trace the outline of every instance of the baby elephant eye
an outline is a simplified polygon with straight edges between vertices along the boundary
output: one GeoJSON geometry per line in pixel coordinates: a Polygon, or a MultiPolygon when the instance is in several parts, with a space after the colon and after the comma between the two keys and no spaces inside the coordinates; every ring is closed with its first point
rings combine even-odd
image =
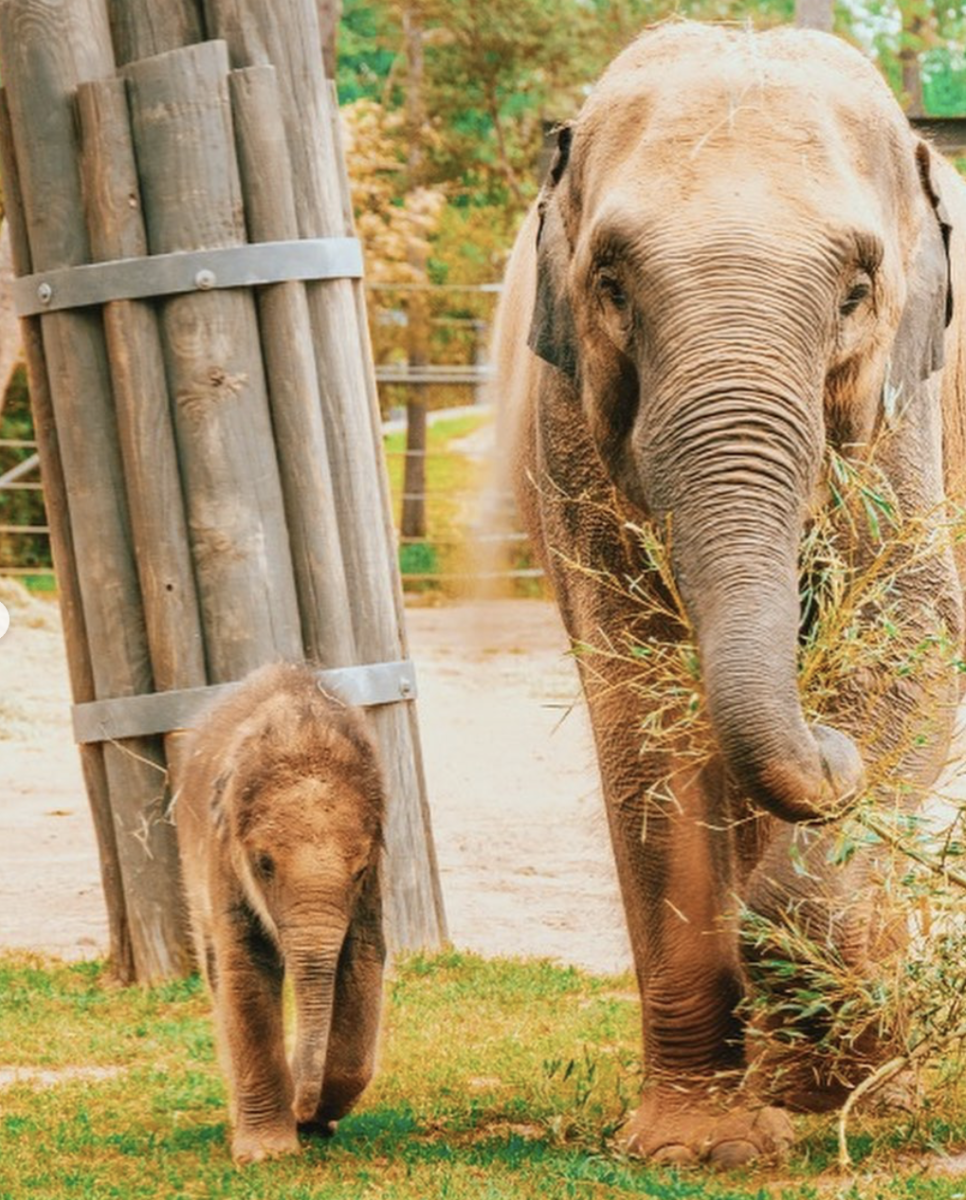
{"type": "Polygon", "coordinates": [[[871,293],[871,284],[866,280],[859,280],[854,283],[846,295],[840,306],[840,314],[845,317],[849,316],[857,310],[860,305],[871,293]]]}
{"type": "Polygon", "coordinates": [[[353,883],[357,883],[361,881],[368,871],[368,864],[364,864],[353,873],[352,879],[353,883]]]}
{"type": "Polygon", "coordinates": [[[275,864],[273,858],[267,853],[262,852],[255,856],[254,864],[256,872],[263,880],[269,880],[273,878],[275,873],[275,864]]]}

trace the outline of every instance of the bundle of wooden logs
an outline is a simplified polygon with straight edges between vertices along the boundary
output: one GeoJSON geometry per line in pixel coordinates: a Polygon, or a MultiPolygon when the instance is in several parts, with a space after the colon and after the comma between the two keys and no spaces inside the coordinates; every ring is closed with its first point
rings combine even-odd
{"type": "Polygon", "coordinates": [[[5,209],[11,224],[35,425],[60,595],[82,762],[99,843],[115,970],[122,979],[155,980],[187,970],[189,955],[170,805],[178,783],[180,731],[216,685],[231,684],[267,661],[308,659],[328,668],[361,668],[365,703],[368,664],[384,664],[381,685],[368,701],[391,794],[387,839],[387,930],[396,947],[434,946],[445,936],[402,625],[402,610],[361,281],[334,98],[325,77],[314,0],[0,0],[0,145],[5,209]]]}

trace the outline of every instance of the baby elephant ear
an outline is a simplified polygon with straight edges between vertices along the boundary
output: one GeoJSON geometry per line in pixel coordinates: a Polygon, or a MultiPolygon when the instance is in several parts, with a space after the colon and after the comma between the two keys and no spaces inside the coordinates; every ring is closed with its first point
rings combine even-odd
{"type": "Polygon", "coordinates": [[[577,378],[577,355],[573,313],[567,292],[566,275],[571,249],[559,208],[556,193],[557,186],[566,171],[572,135],[571,126],[564,126],[559,130],[557,152],[538,203],[539,221],[537,240],[537,277],[535,302],[528,344],[535,354],[560,370],[574,382],[577,378]]]}
{"type": "Polygon", "coordinates": [[[920,181],[931,210],[923,225],[918,252],[910,273],[907,298],[892,352],[892,379],[911,388],[944,365],[944,332],[952,319],[953,301],[949,253],[951,226],[941,195],[934,180],[932,154],[926,142],[918,141],[916,148],[916,158],[920,181]]]}

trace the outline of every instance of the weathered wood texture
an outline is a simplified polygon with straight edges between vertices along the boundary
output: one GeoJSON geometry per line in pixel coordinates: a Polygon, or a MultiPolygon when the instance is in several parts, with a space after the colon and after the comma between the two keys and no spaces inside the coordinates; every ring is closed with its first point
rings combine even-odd
{"type": "MultiPolygon", "coordinates": [[[[94,700],[94,685],[68,512],[66,485],[64,478],[44,356],[40,317],[21,320],[22,338],[28,373],[33,424],[40,459],[52,555],[58,582],[58,593],[66,642],[68,672],[74,703],[94,700]]],[[[120,983],[133,982],[135,969],[102,746],[80,747],[81,763],[97,842],[102,886],[108,913],[109,949],[112,973],[120,983]]],[[[31,274],[32,266],[5,88],[0,94],[0,159],[14,272],[18,276],[31,274]]]]}
{"type": "MultiPolygon", "coordinates": [[[[204,291],[154,302],[114,301],[103,308],[48,313],[35,328],[33,373],[52,401],[44,480],[62,475],[55,534],[77,701],[235,681],[266,661],[312,657],[328,668],[404,658],[403,613],[362,287],[357,280],[272,284],[255,295],[240,289],[204,291]]],[[[11,89],[13,146],[22,175],[33,270],[272,240],[351,235],[351,211],[333,101],[323,72],[316,0],[0,0],[0,70],[11,89]],[[84,187],[80,187],[78,130],[82,132],[84,187]],[[127,84],[113,80],[115,54],[127,84]]],[[[108,897],[120,959],[129,925],[132,971],[140,980],[178,973],[187,962],[160,739],[140,738],[84,752],[96,821],[105,822],[102,854],[124,886],[108,897]]],[[[387,825],[388,933],[395,947],[433,947],[446,937],[413,704],[393,704],[371,711],[392,798],[387,825]]],[[[167,737],[167,762],[176,771],[178,738],[167,737]]]]}
{"type": "MultiPolygon", "coordinates": [[[[307,657],[333,668],[357,662],[351,618],[351,602],[344,569],[336,504],[328,463],[328,450],[322,414],[310,318],[303,284],[291,282],[260,289],[258,300],[265,368],[269,383],[276,447],[281,468],[289,536],[293,554],[304,645],[307,657]]],[[[289,240],[298,236],[290,164],[279,101],[275,69],[268,65],[233,71],[230,82],[236,140],[250,241],[289,240]]]]}
{"type": "Polygon", "coordinates": [[[133,3],[129,0],[106,0],[116,61],[120,65],[204,40],[204,24],[199,0],[150,0],[143,4],[133,3]]]}
{"type": "MultiPolygon", "coordinates": [[[[356,647],[360,662],[390,661],[402,655],[401,615],[393,589],[397,574],[392,541],[386,536],[389,522],[381,448],[378,453],[370,397],[372,365],[364,359],[365,333],[354,286],[348,279],[306,285],[318,371],[318,379],[346,576],[350,582],[356,647]]],[[[272,64],[276,69],[286,138],[292,164],[298,233],[303,237],[345,236],[345,219],[327,84],[321,66],[321,46],[314,0],[283,0],[270,6],[251,0],[204,0],[207,34],[226,39],[233,68],[272,64]]],[[[392,800],[387,817],[387,924],[390,941],[396,947],[434,947],[445,937],[445,924],[419,767],[418,731],[409,706],[397,705],[372,711],[371,720],[379,741],[392,800]]]]}
{"type": "MultiPolygon", "coordinates": [[[[204,652],[162,350],[155,305],[147,302],[116,301],[106,305],[103,312],[122,456],[155,688],[165,690],[205,686],[206,680],[204,652]]],[[[147,252],[124,82],[118,78],[81,85],[77,93],[83,149],[82,172],[92,256],[94,262],[145,256],[147,252]]]]}
{"type": "MultiPolygon", "coordinates": [[[[104,306],[103,316],[123,466],[154,684],[157,691],[203,687],[207,681],[203,642],[157,314],[152,303],[117,300],[104,306]]],[[[81,170],[92,262],[145,256],[147,251],[124,80],[115,78],[80,85],[77,100],[82,147],[81,170]]],[[[165,755],[173,793],[180,786],[183,739],[176,734],[165,737],[165,755]]]]}
{"type": "MultiPolygon", "coordinates": [[[[44,354],[68,500],[78,579],[96,698],[150,691],[153,685],[112,400],[101,314],[81,309],[41,317],[44,354]]],[[[92,0],[4,0],[0,7],[0,69],[6,84],[32,263],[36,271],[89,262],[90,247],[83,215],[74,98],[77,84],[113,74],[114,62],[105,11],[92,0]]],[[[181,972],[188,958],[188,941],[181,906],[171,902],[171,877],[178,870],[174,830],[168,819],[163,754],[159,739],[134,739],[103,748],[137,978],[148,980],[181,972]]]]}
{"type": "MultiPolygon", "coordinates": [[[[189,520],[189,532],[207,650],[209,683],[230,682],[271,660],[302,658],[300,624],[253,295],[235,289],[176,297],[162,303],[163,342],[189,520]]],[[[127,67],[134,138],[149,247],[153,253],[243,245],[246,238],[229,106],[227,54],[223,43],[207,42],[137,62],[127,67]]]]}

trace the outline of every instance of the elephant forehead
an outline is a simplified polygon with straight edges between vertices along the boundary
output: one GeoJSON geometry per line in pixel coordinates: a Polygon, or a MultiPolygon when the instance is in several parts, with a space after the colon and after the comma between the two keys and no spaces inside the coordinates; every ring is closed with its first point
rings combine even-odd
{"type": "Polygon", "coordinates": [[[769,31],[740,30],[684,21],[646,31],[609,65],[597,87],[602,93],[635,75],[653,77],[682,102],[709,78],[739,89],[734,98],[739,104],[748,101],[754,91],[784,85],[814,95],[817,101],[828,91],[859,94],[856,103],[860,108],[871,96],[892,100],[890,91],[871,63],[858,51],[837,37],[811,31],[785,27],[769,31]]]}
{"type": "Polygon", "coordinates": [[[279,847],[284,844],[291,847],[372,836],[378,827],[377,815],[367,794],[359,789],[350,777],[336,773],[318,775],[295,775],[282,771],[264,776],[255,786],[250,783],[236,799],[235,819],[239,834],[244,838],[279,847]]]}
{"type": "Polygon", "coordinates": [[[612,65],[586,103],[577,123],[573,157],[578,192],[592,193],[597,182],[613,176],[614,170],[679,180],[683,189],[707,176],[708,170],[748,169],[755,165],[774,176],[787,167],[799,187],[810,179],[823,184],[856,174],[872,176],[906,159],[908,132],[897,105],[879,75],[858,53],[836,39],[791,30],[774,35],[727,31],[686,24],[645,35],[612,65]]]}

